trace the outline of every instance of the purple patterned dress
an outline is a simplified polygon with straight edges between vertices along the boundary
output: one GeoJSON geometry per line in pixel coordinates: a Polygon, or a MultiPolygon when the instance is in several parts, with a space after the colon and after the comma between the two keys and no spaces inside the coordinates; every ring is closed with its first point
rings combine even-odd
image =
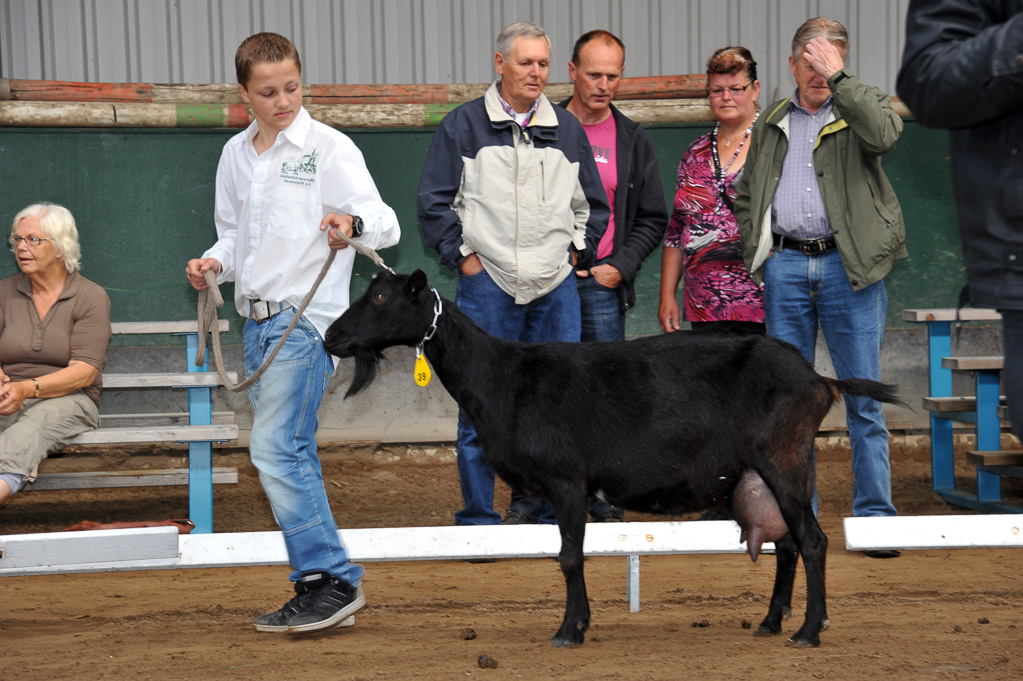
{"type": "MultiPolygon", "coordinates": [[[[683,287],[682,319],[692,322],[725,321],[764,322],[763,291],[751,278],[744,264],[737,221],[727,206],[720,204],[712,165],[711,134],[707,133],[694,141],[684,154],[679,165],[672,213],[665,237],[665,246],[679,248],[683,253],[682,283],[683,287]]],[[[741,175],[741,169],[735,173],[725,175],[726,190],[733,200],[736,194],[734,186],[741,175]]]]}

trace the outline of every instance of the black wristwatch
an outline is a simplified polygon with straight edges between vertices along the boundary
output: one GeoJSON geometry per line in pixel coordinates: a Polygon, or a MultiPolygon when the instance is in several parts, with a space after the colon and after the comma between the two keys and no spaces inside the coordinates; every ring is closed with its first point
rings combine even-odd
{"type": "Polygon", "coordinates": [[[361,217],[352,215],[352,238],[358,238],[362,236],[364,232],[364,223],[361,217]]]}

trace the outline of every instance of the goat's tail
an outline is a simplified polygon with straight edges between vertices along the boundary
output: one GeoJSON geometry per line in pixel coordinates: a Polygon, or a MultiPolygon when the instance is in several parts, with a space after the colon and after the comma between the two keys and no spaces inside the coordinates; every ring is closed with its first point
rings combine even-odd
{"type": "Polygon", "coordinates": [[[852,378],[841,380],[827,378],[828,383],[837,393],[868,397],[883,403],[897,405],[909,408],[908,404],[899,396],[896,385],[882,383],[868,379],[858,378],[852,378]]]}

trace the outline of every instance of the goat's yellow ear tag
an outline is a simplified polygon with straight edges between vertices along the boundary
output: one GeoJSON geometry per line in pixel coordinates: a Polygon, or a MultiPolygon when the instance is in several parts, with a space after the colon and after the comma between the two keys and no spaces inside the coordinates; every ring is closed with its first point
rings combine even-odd
{"type": "Polygon", "coordinates": [[[417,353],[414,372],[415,376],[415,381],[419,386],[424,387],[428,385],[432,377],[431,370],[427,361],[422,353],[417,353]]]}

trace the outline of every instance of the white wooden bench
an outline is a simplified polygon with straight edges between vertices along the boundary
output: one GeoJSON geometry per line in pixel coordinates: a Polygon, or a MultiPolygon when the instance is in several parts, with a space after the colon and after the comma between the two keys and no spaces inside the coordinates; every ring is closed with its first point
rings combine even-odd
{"type": "MultiPolygon", "coordinates": [[[[112,323],[114,335],[184,335],[186,339],[186,373],[121,374],[103,372],[103,390],[141,390],[159,388],[187,389],[189,409],[187,413],[128,414],[101,414],[99,427],[78,437],[73,444],[77,446],[125,445],[151,443],[187,443],[189,448],[189,469],[70,473],[40,473],[36,481],[24,490],[41,490],[185,484],[189,485],[189,517],[195,525],[194,533],[212,532],[212,484],[237,483],[237,471],[233,468],[212,468],[212,443],[236,440],[239,432],[232,412],[212,412],[212,389],[222,384],[218,374],[193,365],[198,342],[197,323],[193,321],[178,322],[138,322],[112,323]]],[[[218,327],[221,333],[228,331],[230,322],[221,319],[218,327]]],[[[228,378],[237,383],[237,375],[229,371],[228,378]]],[[[41,470],[47,468],[44,460],[41,470]]]]}

